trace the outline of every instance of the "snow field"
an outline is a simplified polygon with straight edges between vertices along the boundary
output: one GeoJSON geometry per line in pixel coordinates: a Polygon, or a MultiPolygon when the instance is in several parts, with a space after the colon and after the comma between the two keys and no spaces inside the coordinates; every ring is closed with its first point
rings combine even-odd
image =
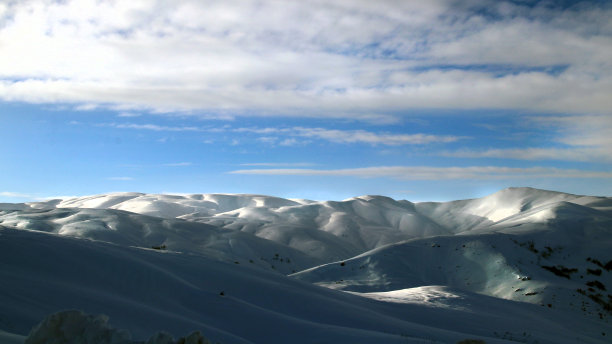
{"type": "Polygon", "coordinates": [[[198,330],[220,343],[310,343],[315,342],[358,343],[455,342],[466,338],[483,339],[488,343],[520,342],[533,343],[605,343],[612,330],[609,320],[612,306],[612,199],[603,197],[580,196],[527,188],[510,188],[479,199],[438,203],[399,201],[380,196],[361,196],[342,201],[288,200],[269,196],[220,194],[162,195],[119,193],[33,203],[0,205],[0,295],[0,336],[0,340],[18,342],[46,315],[70,308],[110,316],[110,325],[129,330],[136,340],[144,340],[162,329],[176,336],[198,330]]]}

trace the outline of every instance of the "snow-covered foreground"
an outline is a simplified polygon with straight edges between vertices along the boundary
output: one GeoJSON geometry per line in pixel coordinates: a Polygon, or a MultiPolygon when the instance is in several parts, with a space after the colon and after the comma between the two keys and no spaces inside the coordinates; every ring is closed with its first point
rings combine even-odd
{"type": "Polygon", "coordinates": [[[612,208],[612,198],[580,196],[526,188],[511,188],[480,199],[440,203],[414,203],[377,196],[363,196],[340,202],[320,202],[249,195],[151,195],[135,193],[113,194],[26,204],[0,204],[0,342],[18,343],[47,315],[69,308],[109,316],[111,326],[130,331],[134,340],[145,340],[158,331],[166,331],[176,337],[198,330],[215,343],[391,343],[430,342],[455,343],[465,339],[480,339],[488,343],[517,342],[536,343],[608,343],[612,334],[612,208]]]}

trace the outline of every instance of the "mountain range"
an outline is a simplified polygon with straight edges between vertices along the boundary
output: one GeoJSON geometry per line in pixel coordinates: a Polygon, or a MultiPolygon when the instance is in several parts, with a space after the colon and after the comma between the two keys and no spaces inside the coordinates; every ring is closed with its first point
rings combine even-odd
{"type": "Polygon", "coordinates": [[[455,343],[470,340],[475,343],[609,343],[612,331],[612,198],[576,195],[528,188],[508,188],[482,198],[445,202],[413,202],[380,196],[360,196],[341,201],[318,201],[238,194],[189,194],[183,195],[116,193],[0,206],[0,342],[23,343],[31,329],[49,314],[74,308],[87,314],[107,314],[111,326],[129,331],[135,342],[143,341],[158,330],[177,336],[197,330],[216,343],[455,343]]]}

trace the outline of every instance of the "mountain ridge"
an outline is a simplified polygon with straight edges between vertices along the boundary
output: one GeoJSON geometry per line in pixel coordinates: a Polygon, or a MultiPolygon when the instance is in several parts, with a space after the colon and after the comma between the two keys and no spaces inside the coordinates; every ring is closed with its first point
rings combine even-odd
{"type": "Polygon", "coordinates": [[[309,343],[316,339],[343,342],[396,343],[438,341],[452,343],[475,336],[493,344],[514,341],[533,343],[605,342],[606,333],[611,333],[612,297],[612,198],[575,195],[529,188],[508,188],[481,198],[443,202],[413,202],[372,195],[357,196],[341,201],[316,201],[243,194],[208,194],[162,195],[139,193],[114,193],[32,203],[0,205],[0,240],[6,249],[0,250],[3,280],[12,282],[0,285],[5,304],[0,307],[0,331],[22,335],[46,314],[59,310],[60,305],[108,314],[138,337],[167,322],[174,336],[197,328],[209,333],[211,338],[228,342],[309,343]],[[154,320],[149,326],[121,314],[144,314],[154,320]],[[277,328],[269,320],[287,327],[275,338],[265,334],[277,328]],[[314,316],[331,304],[338,306],[320,319],[314,316]],[[369,315],[350,314],[364,307],[373,309],[369,315]],[[238,325],[233,323],[234,312],[245,312],[238,325]],[[216,319],[206,310],[211,304],[220,317],[216,319]],[[101,280],[89,270],[106,271],[101,280]],[[223,300],[232,300],[230,309],[221,307],[223,300]],[[297,331],[304,335],[298,340],[290,335],[297,331]],[[554,325],[545,319],[552,319],[563,326],[554,325]],[[291,303],[299,298],[304,306],[291,303]]]}

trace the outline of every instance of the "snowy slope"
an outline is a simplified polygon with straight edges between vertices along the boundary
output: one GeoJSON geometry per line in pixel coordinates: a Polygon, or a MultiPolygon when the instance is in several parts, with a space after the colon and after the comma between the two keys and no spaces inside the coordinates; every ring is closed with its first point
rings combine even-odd
{"type": "Polygon", "coordinates": [[[584,196],[527,188],[508,188],[483,198],[440,203],[399,201],[380,196],[361,196],[339,202],[284,199],[270,196],[217,194],[167,195],[119,193],[22,204],[0,204],[0,241],[6,249],[1,251],[0,306],[0,338],[15,341],[13,334],[23,335],[47,314],[70,307],[111,316],[111,321],[142,339],[164,328],[177,336],[201,329],[207,337],[229,343],[343,342],[376,343],[432,342],[453,343],[466,338],[485,338],[487,343],[514,341],[533,343],[605,342],[611,334],[612,298],[612,198],[584,196]]]}
{"type": "Polygon", "coordinates": [[[612,298],[608,295],[612,287],[612,216],[605,212],[567,202],[560,202],[541,206],[507,218],[488,228],[465,232],[461,235],[424,238],[382,247],[345,261],[331,263],[292,275],[301,280],[337,289],[361,292],[379,292],[430,285],[443,285],[502,298],[527,302],[576,311],[583,315],[592,315],[607,320],[612,314],[612,298]]]}
{"type": "MultiPolygon", "coordinates": [[[[308,231],[312,229],[329,233],[340,239],[351,253],[362,252],[391,243],[420,237],[458,233],[488,227],[508,217],[514,216],[545,205],[564,202],[580,205],[612,214],[612,198],[581,196],[529,188],[507,188],[491,195],[477,199],[438,203],[428,202],[414,204],[408,201],[397,201],[383,196],[360,196],[340,202],[326,201],[292,200],[259,195],[205,194],[179,195],[161,195],[134,193],[120,193],[91,196],[41,203],[30,203],[29,206],[40,208],[61,207],[116,209],[165,218],[177,218],[206,223],[226,228],[246,231],[275,241],[273,233],[295,229],[297,235],[308,237],[319,245],[336,247],[338,242],[326,243],[324,239],[315,237],[322,234],[308,231]]],[[[334,259],[320,253],[322,259],[334,259]]]]}
{"type": "Polygon", "coordinates": [[[56,207],[110,209],[123,210],[147,215],[170,218],[191,214],[200,214],[204,216],[212,215],[247,207],[253,207],[276,208],[312,202],[305,200],[290,200],[270,196],[238,194],[203,194],[179,195],[128,193],[112,193],[114,194],[98,195],[66,199],[53,205],[56,207]]]}
{"type": "Polygon", "coordinates": [[[396,201],[387,197],[375,196],[362,196],[339,202],[317,202],[305,200],[290,200],[267,196],[255,195],[206,194],[200,195],[152,195],[136,193],[117,193],[113,194],[91,196],[44,203],[31,203],[30,206],[38,208],[68,207],[124,210],[141,214],[166,218],[177,218],[204,223],[227,229],[243,231],[291,247],[317,259],[328,261],[348,258],[377,247],[404,240],[426,236],[448,234],[449,231],[417,212],[413,203],[406,201],[396,201]]]}
{"type": "Polygon", "coordinates": [[[249,264],[276,270],[285,274],[323,263],[323,261],[281,244],[238,231],[225,230],[205,224],[177,219],[166,219],[111,209],[101,209],[54,208],[50,209],[32,209],[21,211],[0,211],[0,224],[8,227],[41,231],[67,236],[77,237],[108,242],[124,246],[133,246],[151,249],[155,247],[167,250],[202,254],[226,261],[249,264]]]}
{"type": "Polygon", "coordinates": [[[577,342],[604,343],[599,322],[585,320],[574,323],[572,313],[551,310],[530,304],[507,301],[444,287],[433,287],[399,291],[391,295],[379,294],[356,295],[319,287],[249,266],[223,263],[201,256],[133,248],[34,231],[0,228],[0,282],[0,326],[5,331],[23,335],[47,314],[63,309],[76,308],[92,314],[103,313],[109,315],[113,326],[129,330],[136,339],[143,339],[160,330],[166,330],[176,336],[198,329],[215,342],[228,343],[424,343],[434,341],[450,344],[468,338],[480,338],[489,343],[505,343],[512,339],[543,343],[564,343],[577,342]]]}
{"type": "Polygon", "coordinates": [[[243,208],[217,215],[211,218],[191,218],[195,221],[200,221],[225,228],[235,229],[251,233],[261,237],[288,245],[310,255],[329,261],[348,258],[374,248],[406,239],[432,235],[447,234],[448,232],[427,218],[415,212],[412,204],[408,202],[400,203],[388,198],[370,196],[351,199],[341,202],[321,202],[277,208],[243,208]]]}
{"type": "Polygon", "coordinates": [[[455,233],[459,233],[489,226],[506,218],[543,206],[560,202],[566,202],[576,204],[610,213],[612,209],[612,199],[604,197],[582,196],[530,188],[507,188],[488,196],[477,199],[438,203],[434,202],[424,202],[416,204],[417,211],[444,227],[455,233]]]}
{"type": "Polygon", "coordinates": [[[21,344],[25,341],[26,337],[27,336],[22,336],[0,330],[0,343],[7,344],[21,344]]]}

